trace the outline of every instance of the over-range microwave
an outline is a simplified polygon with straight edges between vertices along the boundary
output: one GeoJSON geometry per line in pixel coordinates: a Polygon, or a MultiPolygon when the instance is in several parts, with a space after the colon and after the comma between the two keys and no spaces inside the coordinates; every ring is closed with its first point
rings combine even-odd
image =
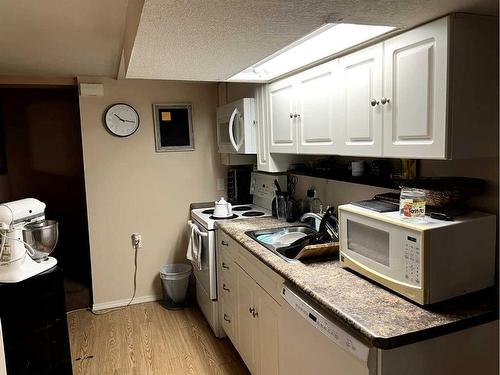
{"type": "Polygon", "coordinates": [[[413,222],[400,218],[398,212],[380,213],[348,204],[339,207],[339,224],[340,262],[341,266],[352,270],[421,305],[431,304],[482,289],[493,286],[495,271],[496,217],[487,213],[471,212],[452,221],[444,221],[427,218],[422,222],[413,222]]]}
{"type": "Polygon", "coordinates": [[[221,106],[217,108],[217,135],[218,149],[219,153],[256,154],[257,150],[256,143],[257,131],[255,117],[255,102],[254,98],[243,98],[243,99],[221,106]]]}

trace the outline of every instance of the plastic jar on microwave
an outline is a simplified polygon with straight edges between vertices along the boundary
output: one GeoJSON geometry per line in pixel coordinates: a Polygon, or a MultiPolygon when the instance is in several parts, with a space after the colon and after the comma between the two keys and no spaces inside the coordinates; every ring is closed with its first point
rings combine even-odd
{"type": "Polygon", "coordinates": [[[426,199],[426,195],[424,190],[412,188],[402,188],[400,196],[400,204],[399,209],[400,215],[403,219],[414,220],[421,220],[425,218],[426,199]]]}

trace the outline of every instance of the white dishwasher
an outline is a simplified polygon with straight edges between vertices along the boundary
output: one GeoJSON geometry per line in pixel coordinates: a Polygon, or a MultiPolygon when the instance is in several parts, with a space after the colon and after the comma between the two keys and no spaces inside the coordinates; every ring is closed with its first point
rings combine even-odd
{"type": "Polygon", "coordinates": [[[296,292],[286,285],[283,285],[281,295],[287,303],[283,304],[282,317],[280,324],[280,373],[290,375],[314,375],[318,374],[351,375],[369,375],[376,374],[376,349],[367,346],[339,327],[314,307],[296,292]]]}

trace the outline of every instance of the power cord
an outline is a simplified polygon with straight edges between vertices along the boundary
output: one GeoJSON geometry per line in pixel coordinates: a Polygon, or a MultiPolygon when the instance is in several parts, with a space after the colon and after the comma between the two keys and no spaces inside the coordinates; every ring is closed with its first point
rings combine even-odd
{"type": "Polygon", "coordinates": [[[134,252],[135,252],[134,257],[134,264],[133,287],[133,293],[131,298],[129,302],[124,306],[107,310],[103,312],[98,312],[94,311],[89,307],[87,307],[87,311],[91,312],[92,314],[97,316],[101,315],[105,315],[114,312],[122,310],[130,306],[134,299],[136,295],[137,287],[137,280],[138,260],[138,256],[139,240],[135,239],[133,244],[134,252]]]}

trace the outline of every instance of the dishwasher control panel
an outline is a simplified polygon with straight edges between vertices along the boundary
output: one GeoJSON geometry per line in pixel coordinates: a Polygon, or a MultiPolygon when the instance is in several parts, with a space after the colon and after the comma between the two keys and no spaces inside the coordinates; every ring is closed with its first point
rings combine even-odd
{"type": "Polygon", "coordinates": [[[281,296],[305,319],[317,329],[325,335],[332,341],[346,351],[352,354],[361,360],[366,362],[368,359],[369,347],[364,344],[339,327],[307,303],[293,291],[286,286],[282,286],[281,296]]]}

